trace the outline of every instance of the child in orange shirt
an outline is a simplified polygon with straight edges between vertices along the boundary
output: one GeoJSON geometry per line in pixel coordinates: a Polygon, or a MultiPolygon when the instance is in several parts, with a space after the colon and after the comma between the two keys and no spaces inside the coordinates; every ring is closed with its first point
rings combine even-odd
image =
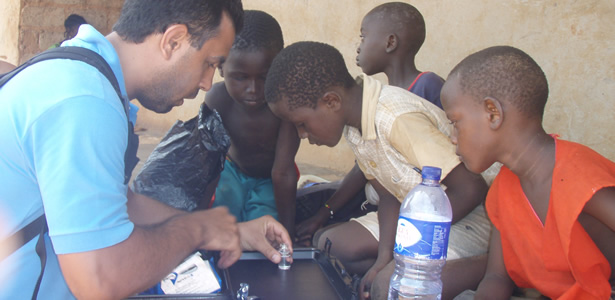
{"type": "Polygon", "coordinates": [[[455,126],[455,132],[451,138],[457,146],[457,153],[470,171],[480,173],[497,161],[504,164],[488,194],[486,203],[488,214],[495,227],[492,231],[487,271],[476,292],[475,299],[509,299],[515,287],[534,288],[551,299],[609,299],[611,291],[608,279],[613,279],[610,267],[615,259],[615,251],[611,245],[615,237],[615,164],[587,147],[579,144],[562,140],[546,133],[541,123],[548,94],[548,85],[545,75],[535,61],[525,53],[513,47],[499,46],[482,50],[467,57],[452,70],[442,90],[441,98],[447,116],[455,126]]]}

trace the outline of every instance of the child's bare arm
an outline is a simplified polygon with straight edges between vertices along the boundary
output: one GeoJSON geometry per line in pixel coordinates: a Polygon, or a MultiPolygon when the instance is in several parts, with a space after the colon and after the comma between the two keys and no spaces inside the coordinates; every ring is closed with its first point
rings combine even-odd
{"type": "Polygon", "coordinates": [[[587,202],[583,210],[583,212],[588,214],[595,218],[604,224],[608,227],[613,231],[615,231],[615,187],[608,187],[602,189],[595,193],[591,199],[587,202]]]}
{"type": "MultiPolygon", "coordinates": [[[[358,165],[355,163],[354,167],[347,173],[338,189],[337,190],[326,203],[327,203],[333,212],[337,212],[346,205],[346,203],[364,187],[367,182],[367,180],[358,165]]],[[[299,242],[311,241],[313,236],[316,231],[326,224],[331,215],[329,208],[322,206],[315,215],[307,219],[296,226],[296,232],[299,242]]]]}
{"type": "Polygon", "coordinates": [[[401,204],[398,199],[389,192],[376,180],[370,180],[370,182],[378,194],[380,199],[378,209],[378,217],[380,238],[378,244],[378,254],[376,260],[371,268],[367,271],[362,280],[359,287],[360,293],[364,291],[368,291],[375,277],[393,258],[393,252],[395,241],[397,222],[399,216],[399,212],[401,204]]]}
{"type": "Polygon", "coordinates": [[[441,182],[447,186],[446,192],[450,200],[453,212],[453,224],[462,219],[468,214],[477,206],[484,201],[488,190],[488,187],[485,181],[481,175],[470,172],[463,163],[459,163],[441,182]]]}
{"type": "MultiPolygon", "coordinates": [[[[582,213],[579,215],[578,220],[605,257],[611,266],[615,266],[615,249],[612,242],[615,238],[615,186],[602,189],[595,193],[593,197],[586,203],[582,213]]],[[[612,271],[610,278],[611,280],[615,279],[615,275],[612,271]]]]}
{"type": "Polygon", "coordinates": [[[291,240],[294,240],[295,205],[297,181],[297,173],[295,167],[295,156],[298,150],[300,142],[296,129],[291,123],[282,120],[280,127],[276,144],[275,158],[272,170],[272,180],[274,191],[274,195],[280,223],[282,223],[289,233],[291,240]]]}
{"type": "Polygon", "coordinates": [[[488,299],[492,300],[503,299],[509,300],[515,287],[507,272],[504,263],[500,235],[498,229],[492,226],[488,258],[487,269],[485,275],[478,288],[474,300],[488,299]]]}

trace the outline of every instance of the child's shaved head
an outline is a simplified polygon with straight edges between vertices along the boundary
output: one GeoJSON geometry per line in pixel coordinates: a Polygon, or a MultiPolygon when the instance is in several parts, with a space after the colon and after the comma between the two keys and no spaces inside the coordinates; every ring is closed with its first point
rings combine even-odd
{"type": "Polygon", "coordinates": [[[495,46],[480,51],[470,55],[460,62],[451,72],[448,79],[452,79],[454,75],[458,75],[459,83],[462,92],[478,100],[490,97],[512,104],[515,108],[529,117],[542,119],[549,91],[546,77],[541,68],[529,55],[518,49],[508,46],[495,46]]]}
{"type": "Polygon", "coordinates": [[[288,106],[290,110],[300,107],[306,107],[315,108],[319,99],[323,96],[327,89],[333,86],[341,86],[345,88],[353,85],[355,81],[349,73],[342,55],[339,51],[332,46],[323,43],[306,41],[292,44],[281,51],[273,61],[268,73],[265,83],[265,94],[267,103],[274,103],[285,97],[288,102],[288,106]]]}
{"type": "Polygon", "coordinates": [[[413,6],[409,4],[401,2],[389,2],[378,6],[371,10],[367,15],[367,16],[380,18],[381,22],[386,22],[386,27],[391,29],[408,47],[409,52],[416,54],[424,42],[426,33],[424,20],[422,14],[413,6]]]}
{"type": "Polygon", "coordinates": [[[272,49],[278,52],[283,48],[284,42],[281,27],[274,17],[265,12],[256,10],[244,10],[244,28],[236,35],[234,43],[231,50],[246,50],[250,51],[255,50],[272,49]]]}

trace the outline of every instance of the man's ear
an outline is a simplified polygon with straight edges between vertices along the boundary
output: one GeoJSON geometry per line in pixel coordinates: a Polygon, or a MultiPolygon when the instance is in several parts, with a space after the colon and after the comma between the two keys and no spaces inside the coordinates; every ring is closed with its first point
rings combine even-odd
{"type": "Polygon", "coordinates": [[[339,110],[341,108],[342,102],[341,96],[337,92],[333,91],[327,91],[320,100],[326,107],[335,111],[339,110]]]}
{"type": "Polygon", "coordinates": [[[163,56],[167,60],[171,58],[173,54],[174,54],[183,47],[190,46],[190,41],[189,39],[190,35],[188,32],[186,25],[180,24],[175,24],[168,27],[162,35],[160,42],[160,49],[163,56]]]}
{"type": "Polygon", "coordinates": [[[399,40],[397,35],[392,33],[388,36],[387,43],[385,50],[388,53],[390,53],[394,51],[398,46],[398,44],[399,40]]]}
{"type": "Polygon", "coordinates": [[[502,103],[498,99],[491,97],[485,97],[483,100],[483,107],[487,115],[488,120],[491,129],[496,130],[501,127],[504,117],[504,112],[502,108],[502,103]]]}

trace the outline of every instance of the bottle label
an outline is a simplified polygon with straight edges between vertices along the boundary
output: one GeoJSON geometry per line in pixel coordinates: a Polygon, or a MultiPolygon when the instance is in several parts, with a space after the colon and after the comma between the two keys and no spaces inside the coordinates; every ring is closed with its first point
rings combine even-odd
{"type": "Polygon", "coordinates": [[[401,255],[422,259],[446,259],[451,222],[437,222],[412,219],[401,216],[399,216],[396,237],[395,252],[401,255]]]}

